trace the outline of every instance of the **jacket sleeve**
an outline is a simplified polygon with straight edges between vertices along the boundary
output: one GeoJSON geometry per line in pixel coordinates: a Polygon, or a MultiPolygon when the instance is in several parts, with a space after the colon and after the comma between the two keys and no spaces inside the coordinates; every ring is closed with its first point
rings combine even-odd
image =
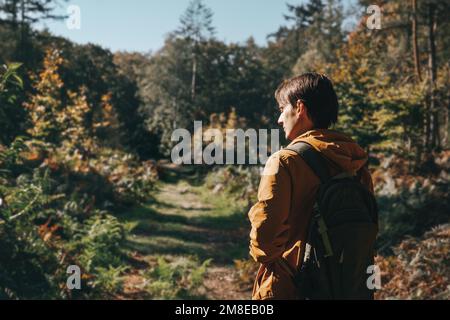
{"type": "Polygon", "coordinates": [[[278,153],[272,156],[267,163],[263,174],[261,180],[258,192],[258,201],[251,209],[249,213],[249,217],[252,227],[250,235],[250,254],[257,262],[267,265],[281,257],[285,249],[289,234],[288,216],[289,216],[291,200],[291,180],[286,163],[278,153]]]}

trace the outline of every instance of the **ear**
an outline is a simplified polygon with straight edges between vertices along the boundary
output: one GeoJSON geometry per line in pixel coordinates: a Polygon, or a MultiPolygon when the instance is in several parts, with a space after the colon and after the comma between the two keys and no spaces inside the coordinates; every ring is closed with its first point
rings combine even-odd
{"type": "Polygon", "coordinates": [[[302,100],[297,100],[296,106],[296,110],[298,114],[302,114],[302,113],[306,112],[306,107],[302,100]]]}

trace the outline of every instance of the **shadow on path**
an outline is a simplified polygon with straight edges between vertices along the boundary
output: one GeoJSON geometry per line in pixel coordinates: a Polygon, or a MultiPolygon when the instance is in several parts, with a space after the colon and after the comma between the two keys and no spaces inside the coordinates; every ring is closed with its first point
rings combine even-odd
{"type": "Polygon", "coordinates": [[[160,255],[197,255],[201,260],[212,259],[214,264],[221,265],[233,265],[235,259],[244,259],[248,257],[248,240],[249,224],[246,214],[230,205],[229,208],[216,208],[213,200],[209,204],[201,194],[203,179],[193,170],[188,167],[181,167],[176,170],[172,169],[163,172],[163,177],[158,186],[154,201],[131,212],[124,219],[128,222],[132,222],[137,226],[132,230],[132,235],[127,242],[127,249],[137,252],[145,256],[160,255]]]}

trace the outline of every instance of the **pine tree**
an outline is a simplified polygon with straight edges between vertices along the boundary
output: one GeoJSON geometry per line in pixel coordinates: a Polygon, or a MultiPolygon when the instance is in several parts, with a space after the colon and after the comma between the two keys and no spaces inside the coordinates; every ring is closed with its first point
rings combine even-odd
{"type": "Polygon", "coordinates": [[[58,15],[53,13],[58,4],[62,0],[4,0],[0,2],[0,12],[3,12],[5,17],[1,20],[5,23],[12,25],[12,27],[16,29],[23,25],[27,24],[31,25],[43,19],[54,19],[61,20],[66,16],[58,15]]]}
{"type": "Polygon", "coordinates": [[[192,53],[192,70],[191,93],[191,97],[193,102],[195,101],[196,93],[196,84],[198,61],[198,57],[200,53],[200,44],[212,38],[215,32],[215,29],[212,24],[213,13],[209,8],[204,5],[203,0],[192,0],[180,20],[181,26],[175,33],[177,35],[187,40],[190,45],[192,53]]]}
{"type": "Polygon", "coordinates": [[[17,51],[18,51],[16,55],[19,60],[25,63],[31,60],[32,44],[30,39],[32,31],[31,27],[38,22],[44,20],[61,20],[65,18],[65,16],[54,13],[59,3],[68,0],[2,0],[0,3],[0,23],[10,26],[15,33],[18,40],[17,51]]]}

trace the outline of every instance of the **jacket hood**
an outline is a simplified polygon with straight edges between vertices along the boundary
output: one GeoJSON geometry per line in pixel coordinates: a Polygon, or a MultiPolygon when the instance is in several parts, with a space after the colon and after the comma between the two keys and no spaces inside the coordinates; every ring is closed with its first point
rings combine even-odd
{"type": "Polygon", "coordinates": [[[346,135],[332,130],[321,129],[319,130],[312,130],[298,137],[292,141],[291,145],[301,141],[309,144],[324,155],[329,160],[336,165],[342,170],[355,173],[365,165],[368,159],[367,153],[353,140],[346,135]]]}

